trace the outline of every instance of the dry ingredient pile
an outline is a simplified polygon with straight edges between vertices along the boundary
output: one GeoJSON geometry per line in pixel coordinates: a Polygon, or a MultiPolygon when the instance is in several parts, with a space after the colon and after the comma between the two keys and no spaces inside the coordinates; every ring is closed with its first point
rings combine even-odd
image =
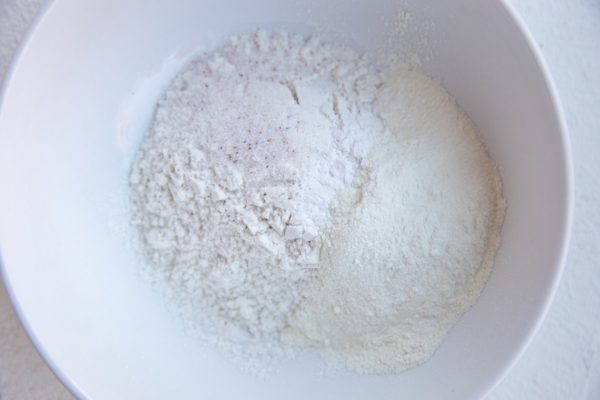
{"type": "Polygon", "coordinates": [[[499,174],[481,142],[476,127],[441,86],[420,73],[390,65],[380,70],[349,48],[284,33],[258,33],[230,38],[222,47],[193,61],[175,80],[159,102],[150,132],[139,150],[130,178],[133,219],[149,277],[163,286],[185,320],[203,340],[225,351],[252,373],[259,373],[283,357],[291,357],[300,348],[314,348],[327,360],[364,373],[394,373],[418,365],[430,357],[452,325],[473,304],[489,276],[498,244],[505,209],[499,174]]]}

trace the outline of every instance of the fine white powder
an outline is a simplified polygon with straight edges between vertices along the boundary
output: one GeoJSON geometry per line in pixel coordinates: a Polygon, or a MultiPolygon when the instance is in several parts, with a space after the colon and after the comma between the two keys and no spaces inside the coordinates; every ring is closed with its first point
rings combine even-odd
{"type": "Polygon", "coordinates": [[[356,371],[371,373],[394,373],[427,360],[451,326],[472,305],[490,273],[504,211],[499,175],[478,137],[477,130],[444,89],[420,73],[389,68],[381,73],[350,49],[283,33],[271,35],[260,33],[232,38],[218,51],[198,58],[177,78],[158,105],[151,131],[140,149],[131,176],[133,218],[152,278],[164,283],[189,325],[202,333],[204,340],[230,352],[254,373],[261,373],[272,359],[287,355],[297,346],[312,347],[330,359],[340,360],[356,371]]]}
{"type": "Polygon", "coordinates": [[[187,311],[187,320],[200,324],[210,340],[232,352],[266,358],[283,353],[279,338],[288,316],[302,299],[299,284],[315,276],[319,260],[322,231],[330,222],[329,206],[341,190],[351,184],[375,133],[383,129],[380,119],[372,112],[377,77],[356,54],[343,48],[284,34],[270,36],[261,33],[232,39],[219,51],[196,60],[173,84],[159,104],[150,134],[140,149],[130,178],[135,224],[139,230],[142,247],[153,269],[152,274],[166,281],[172,295],[187,311]]]}
{"type": "Polygon", "coordinates": [[[504,211],[500,178],[494,165],[480,142],[476,128],[442,87],[420,73],[390,69],[382,74],[382,85],[377,95],[376,106],[388,129],[384,135],[378,135],[369,155],[371,173],[358,187],[368,185],[368,190],[350,191],[337,206],[334,220],[323,238],[319,276],[304,289],[306,299],[290,319],[283,336],[286,342],[314,347],[334,361],[339,360],[355,371],[367,373],[392,373],[416,366],[430,357],[449,329],[477,298],[489,276],[499,243],[504,211]]]}

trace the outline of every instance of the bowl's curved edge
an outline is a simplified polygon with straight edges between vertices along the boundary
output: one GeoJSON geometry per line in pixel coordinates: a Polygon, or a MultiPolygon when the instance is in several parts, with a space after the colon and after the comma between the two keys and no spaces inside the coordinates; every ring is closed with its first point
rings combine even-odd
{"type": "MultiPolygon", "coordinates": [[[[58,367],[53,359],[46,351],[30,325],[12,288],[8,274],[6,270],[2,256],[2,246],[0,242],[0,276],[17,317],[32,343],[35,349],[54,375],[75,398],[84,399],[88,398],[76,383],[58,367]]],[[[46,0],[43,4],[35,17],[23,36],[20,43],[13,56],[0,87],[0,114],[1,114],[7,91],[17,68],[39,25],[41,24],[55,4],[55,0],[46,0]]]]}
{"type": "Polygon", "coordinates": [[[562,218],[562,244],[559,259],[556,266],[557,270],[552,281],[552,285],[549,289],[542,311],[538,314],[532,328],[513,356],[509,364],[488,389],[481,393],[480,399],[486,398],[506,377],[520,359],[537,334],[549,311],[558,288],[565,266],[570,241],[573,212],[573,183],[574,177],[570,142],[567,124],[559,97],[558,92],[545,59],[523,19],[515,9],[510,0],[500,0],[500,2],[523,36],[536,62],[546,84],[553,106],[555,114],[560,130],[562,147],[566,170],[565,179],[565,196],[564,201],[566,206],[562,218]]]}

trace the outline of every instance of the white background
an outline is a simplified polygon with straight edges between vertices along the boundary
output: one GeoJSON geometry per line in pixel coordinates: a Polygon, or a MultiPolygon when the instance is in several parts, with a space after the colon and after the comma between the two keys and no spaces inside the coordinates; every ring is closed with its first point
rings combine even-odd
{"type": "MultiPolygon", "coordinates": [[[[524,19],[546,59],[558,88],[567,118],[573,150],[575,178],[575,210],[571,244],[565,273],[551,310],[539,333],[520,361],[489,397],[494,400],[513,399],[541,400],[600,399],[600,149],[600,0],[511,0],[515,7],[524,19]]],[[[0,284],[0,400],[25,399],[59,400],[71,398],[37,355],[15,317],[4,290],[0,284]]],[[[39,8],[43,0],[0,0],[0,79],[3,77],[13,52],[26,28],[39,8]]]]}

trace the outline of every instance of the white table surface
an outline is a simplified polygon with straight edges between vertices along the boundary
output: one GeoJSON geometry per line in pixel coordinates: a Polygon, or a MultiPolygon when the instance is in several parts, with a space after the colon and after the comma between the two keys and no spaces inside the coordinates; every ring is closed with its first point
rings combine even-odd
{"type": "MultiPolygon", "coordinates": [[[[565,273],[553,305],[542,327],[523,357],[491,394],[490,399],[565,400],[573,399],[592,400],[600,399],[600,160],[600,0],[512,0],[515,7],[524,19],[546,58],[559,91],[567,118],[573,150],[575,178],[575,210],[571,244],[565,273]]],[[[54,377],[34,350],[13,312],[4,289],[0,286],[0,400],[32,399],[56,400],[72,398],[54,377]]],[[[0,0],[0,80],[22,35],[44,0],[0,0]]]]}

